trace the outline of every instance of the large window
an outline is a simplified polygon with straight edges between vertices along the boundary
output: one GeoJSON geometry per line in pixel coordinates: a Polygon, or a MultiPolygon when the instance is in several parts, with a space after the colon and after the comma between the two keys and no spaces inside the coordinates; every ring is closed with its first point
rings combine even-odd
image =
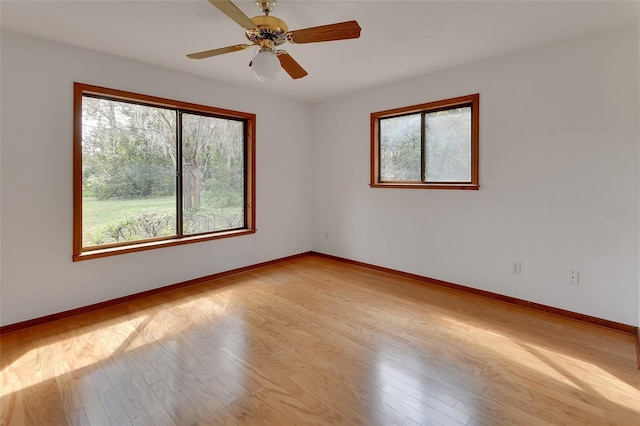
{"type": "Polygon", "coordinates": [[[479,94],[471,95],[424,104],[373,113],[371,115],[371,187],[378,187],[454,189],[478,189],[479,94]]]}
{"type": "Polygon", "coordinates": [[[254,233],[255,210],[254,135],[255,115],[75,83],[74,116],[74,261],[159,247],[254,233]]]}

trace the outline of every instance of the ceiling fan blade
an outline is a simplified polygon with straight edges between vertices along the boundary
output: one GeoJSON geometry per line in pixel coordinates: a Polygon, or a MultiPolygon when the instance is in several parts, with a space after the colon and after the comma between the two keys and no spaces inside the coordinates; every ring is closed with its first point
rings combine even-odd
{"type": "Polygon", "coordinates": [[[360,37],[361,29],[356,20],[321,26],[292,31],[287,33],[287,40],[296,44],[320,42],[358,38],[360,37]]]}
{"type": "Polygon", "coordinates": [[[208,0],[209,2],[241,26],[247,29],[258,29],[257,25],[243,12],[233,3],[229,0],[208,0]]]}
{"type": "Polygon", "coordinates": [[[308,75],[307,71],[303,68],[284,50],[277,51],[278,58],[283,69],[294,79],[298,79],[304,77],[308,75]]]}
{"type": "Polygon", "coordinates": [[[216,49],[199,52],[186,55],[189,59],[202,59],[223,54],[229,53],[246,49],[246,48],[252,46],[248,44],[238,44],[240,45],[235,45],[216,49]]]}

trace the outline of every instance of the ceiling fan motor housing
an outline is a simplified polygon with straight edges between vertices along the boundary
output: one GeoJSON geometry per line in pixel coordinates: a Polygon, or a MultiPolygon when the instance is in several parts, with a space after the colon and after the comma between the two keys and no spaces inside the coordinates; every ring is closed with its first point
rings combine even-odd
{"type": "Polygon", "coordinates": [[[251,18],[251,20],[259,27],[256,29],[246,29],[246,37],[253,43],[262,45],[264,41],[269,41],[273,43],[273,45],[278,46],[287,42],[287,37],[288,27],[284,21],[274,16],[265,15],[251,18]]]}

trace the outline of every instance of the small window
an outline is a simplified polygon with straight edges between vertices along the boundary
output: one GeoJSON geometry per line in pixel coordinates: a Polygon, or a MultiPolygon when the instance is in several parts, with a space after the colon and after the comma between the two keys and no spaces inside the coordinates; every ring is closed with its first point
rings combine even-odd
{"type": "Polygon", "coordinates": [[[478,189],[479,94],[466,96],[397,109],[371,113],[371,187],[450,189],[478,189]]]}
{"type": "Polygon", "coordinates": [[[246,234],[255,232],[254,189],[254,137],[255,115],[75,83],[74,130],[74,260],[78,260],[246,234]]]}

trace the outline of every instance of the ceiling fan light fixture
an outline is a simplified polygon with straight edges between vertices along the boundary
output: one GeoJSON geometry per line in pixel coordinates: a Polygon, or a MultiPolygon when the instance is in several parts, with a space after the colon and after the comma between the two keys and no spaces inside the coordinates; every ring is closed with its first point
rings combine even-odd
{"type": "Polygon", "coordinates": [[[269,82],[277,79],[281,70],[281,65],[276,53],[273,49],[267,47],[263,47],[252,61],[251,67],[254,74],[257,79],[262,82],[269,82]]]}

